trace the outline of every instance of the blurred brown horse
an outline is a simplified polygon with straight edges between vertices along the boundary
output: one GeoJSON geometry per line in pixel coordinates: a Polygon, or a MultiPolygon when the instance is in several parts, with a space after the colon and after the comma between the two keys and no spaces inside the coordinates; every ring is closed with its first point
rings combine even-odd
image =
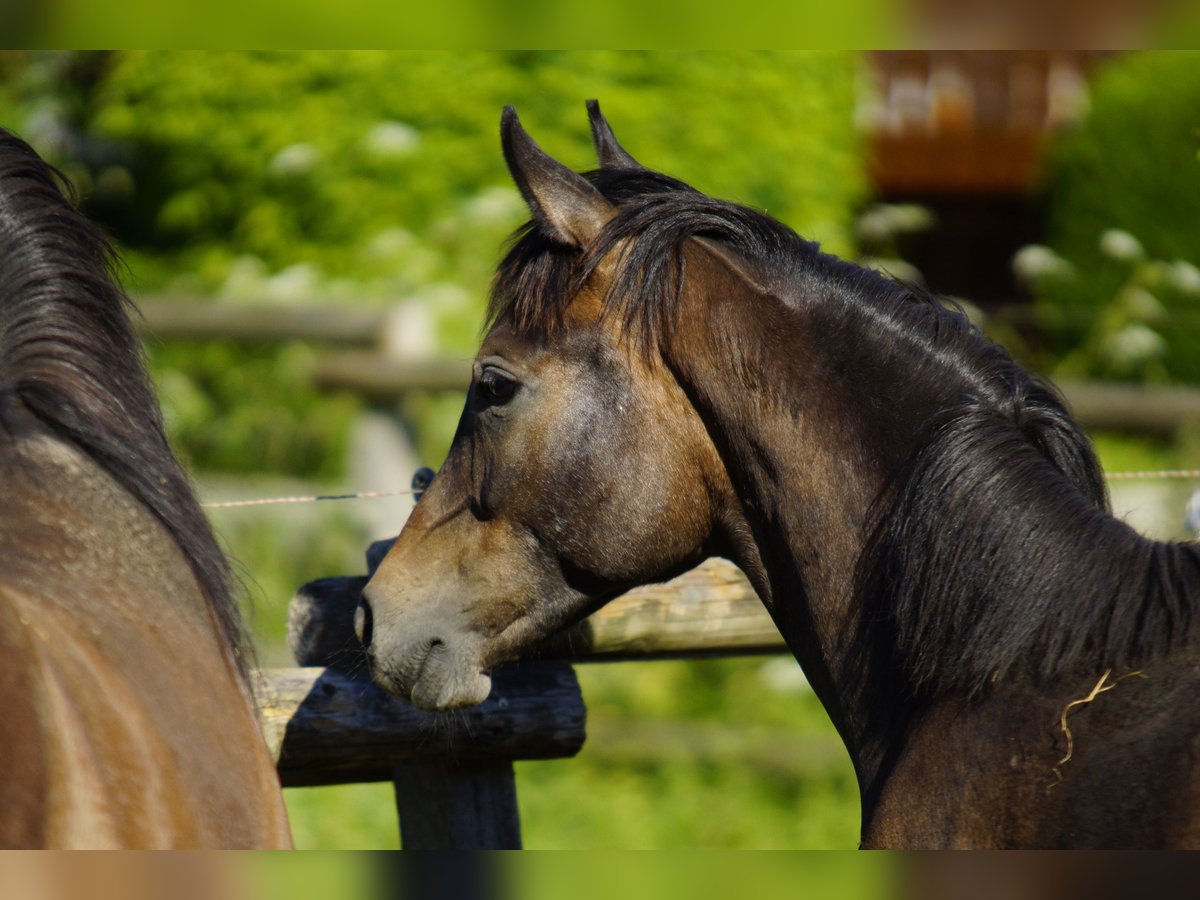
{"type": "Polygon", "coordinates": [[[110,275],[115,259],[107,241],[66,201],[53,172],[23,141],[0,132],[0,847],[285,847],[291,842],[278,777],[258,728],[243,651],[245,645],[226,561],[164,436],[161,417],[129,319],[125,296],[110,275]]]}
{"type": "Polygon", "coordinates": [[[492,325],[475,362],[472,388],[448,459],[363,595],[358,622],[377,682],[425,708],[442,709],[484,700],[492,668],[634,585],[668,578],[710,555],[725,555],[744,569],[845,740],[861,786],[864,846],[1095,847],[1200,846],[1200,662],[1195,643],[1200,566],[1197,546],[1148,541],[1111,516],[1095,453],[1052,389],[1039,383],[953,309],[903,285],[827,255],[762,213],[707,197],[675,179],[647,170],[621,148],[593,103],[592,128],[602,167],[584,178],[542,153],[508,108],[501,123],[508,168],[534,214],[499,269],[493,292],[492,325]]]}

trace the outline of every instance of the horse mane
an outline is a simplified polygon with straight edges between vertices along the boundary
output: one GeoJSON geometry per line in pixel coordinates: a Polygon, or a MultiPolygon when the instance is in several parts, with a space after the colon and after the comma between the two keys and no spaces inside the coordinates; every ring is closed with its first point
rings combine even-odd
{"type": "Polygon", "coordinates": [[[243,677],[249,645],[236,602],[230,568],[193,493],[189,479],[171,451],[164,430],[161,413],[130,318],[133,306],[117,281],[118,257],[106,237],[72,205],[70,183],[22,140],[0,128],[0,394],[16,398],[59,437],[77,446],[151,511],[173,537],[190,564],[243,677]]]}
{"type": "Polygon", "coordinates": [[[487,319],[489,325],[504,317],[521,333],[552,333],[560,327],[567,307],[610,251],[627,239],[617,269],[607,288],[603,306],[605,314],[620,317],[630,338],[645,349],[661,346],[670,337],[686,271],[683,249],[687,238],[700,237],[717,241],[749,259],[787,265],[798,258],[818,256],[817,245],[804,240],[783,224],[748,207],[708,197],[680,180],[645,169],[603,169],[583,174],[618,211],[584,253],[561,244],[544,234],[533,220],[518,230],[493,282],[487,319]]]}
{"type": "Polygon", "coordinates": [[[1069,414],[1057,391],[1020,367],[1003,348],[987,339],[957,306],[822,252],[778,221],[753,209],[707,197],[682,182],[647,170],[613,169],[585,174],[618,211],[585,251],[560,245],[529,223],[519,230],[493,282],[488,322],[504,319],[520,332],[549,334],[561,326],[566,308],[608,252],[619,254],[603,300],[602,315],[615,315],[643,347],[661,346],[671,335],[686,274],[683,247],[689,237],[707,238],[733,250],[781,298],[809,295],[839,306],[836,314],[864,316],[896,353],[955,385],[939,414],[926,423],[912,451],[890,477],[869,511],[866,541],[854,579],[860,619],[848,656],[859,677],[899,673],[913,696],[947,692],[980,693],[1010,674],[1049,679],[1077,669],[1139,664],[1176,646],[1194,630],[1193,599],[1200,594],[1200,554],[1190,546],[1147,541],[1110,515],[1102,471],[1089,440],[1069,414]]]}

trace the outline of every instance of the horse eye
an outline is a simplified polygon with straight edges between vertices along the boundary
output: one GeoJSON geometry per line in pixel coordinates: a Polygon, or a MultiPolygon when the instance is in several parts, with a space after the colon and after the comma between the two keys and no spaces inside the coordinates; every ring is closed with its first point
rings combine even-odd
{"type": "Polygon", "coordinates": [[[510,376],[496,369],[484,369],[478,381],[478,388],[482,397],[492,404],[497,405],[507,403],[513,396],[518,386],[518,382],[510,376]]]}

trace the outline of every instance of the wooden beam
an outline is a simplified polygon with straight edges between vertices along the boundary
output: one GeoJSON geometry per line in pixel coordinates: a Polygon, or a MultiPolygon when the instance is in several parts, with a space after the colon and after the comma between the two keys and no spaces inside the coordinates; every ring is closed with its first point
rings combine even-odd
{"type": "Polygon", "coordinates": [[[1063,382],[1059,386],[1066,398],[1072,413],[1083,426],[1090,429],[1126,430],[1172,437],[1185,422],[1200,422],[1200,391],[1194,388],[1161,386],[1155,387],[1095,382],[1063,382]]]}
{"type": "Polygon", "coordinates": [[[355,346],[371,346],[378,343],[387,322],[389,309],[346,306],[283,305],[279,304],[234,305],[187,297],[170,297],[159,295],[138,298],[137,305],[143,315],[134,322],[143,335],[156,339],[223,340],[242,342],[266,342],[300,340],[355,346]]]}
{"type": "MultiPolygon", "coordinates": [[[[231,305],[185,297],[158,296],[140,297],[141,320],[136,323],[143,334],[157,339],[210,340],[257,342],[303,340],[358,349],[332,353],[315,361],[311,378],[320,389],[353,391],[370,399],[389,401],[409,391],[464,391],[470,382],[471,362],[466,359],[431,358],[406,360],[376,349],[384,339],[393,310],[386,308],[366,308],[307,305],[231,305]]],[[[1200,421],[1200,391],[1193,388],[1145,386],[1075,381],[1059,385],[1076,417],[1085,428],[1122,430],[1171,436],[1184,421],[1200,421]]],[[[1011,306],[997,314],[998,319],[1015,324],[1039,325],[1091,315],[1085,310],[1064,310],[1011,306]]],[[[1184,312],[1176,316],[1182,324],[1197,316],[1184,312]]]]}
{"type": "Polygon", "coordinates": [[[437,358],[413,361],[400,360],[382,353],[348,351],[326,356],[316,361],[312,375],[315,384],[322,389],[351,391],[372,399],[389,400],[410,390],[450,391],[457,390],[465,391],[471,381],[471,360],[437,358]]]}
{"type": "Polygon", "coordinates": [[[729,561],[715,558],[666,583],[639,587],[617,598],[575,626],[545,642],[535,653],[539,658],[560,659],[577,662],[680,658],[778,653],[787,650],[780,633],[743,573],[729,561]]]}
{"type": "Polygon", "coordinates": [[[400,824],[402,848],[406,850],[513,850],[522,848],[514,774],[511,761],[498,761],[470,766],[451,764],[416,764],[397,768],[393,778],[400,824]]]}
{"type": "MultiPolygon", "coordinates": [[[[576,662],[681,658],[778,653],[787,649],[778,630],[742,573],[729,561],[713,559],[665,584],[642,586],[614,600],[577,625],[547,640],[530,654],[538,658],[576,662]]],[[[353,652],[348,646],[352,616],[365,580],[360,575],[317,581],[300,588],[289,609],[289,636],[294,655],[301,664],[334,664],[353,667],[353,652]]]]}
{"type": "Polygon", "coordinates": [[[585,711],[577,680],[570,666],[559,663],[525,663],[498,669],[493,674],[494,689],[488,700],[479,706],[443,714],[425,713],[382,691],[364,678],[329,669],[312,668],[263,670],[257,687],[261,725],[285,787],[392,780],[397,768],[409,764],[452,765],[469,768],[517,760],[569,757],[579,752],[584,740],[585,711]]]}

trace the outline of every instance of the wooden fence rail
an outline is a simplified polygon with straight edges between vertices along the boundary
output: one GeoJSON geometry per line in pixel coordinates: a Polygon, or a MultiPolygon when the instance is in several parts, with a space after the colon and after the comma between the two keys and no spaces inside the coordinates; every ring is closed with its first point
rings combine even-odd
{"type": "Polygon", "coordinates": [[[389,309],[381,307],[332,306],[265,304],[227,304],[184,297],[148,296],[136,299],[142,316],[136,323],[142,334],[162,339],[205,340],[228,340],[240,342],[267,342],[303,340],[335,345],[372,346],[380,343],[389,323],[389,309]]]}
{"type": "MultiPolygon", "coordinates": [[[[639,587],[617,598],[579,624],[547,640],[529,655],[538,659],[571,662],[670,659],[779,653],[787,650],[780,633],[741,571],[725,560],[711,560],[665,584],[639,587]]],[[[289,609],[289,642],[300,665],[332,665],[345,670],[358,667],[352,625],[353,613],[366,576],[320,579],[300,589],[289,609]]]]}
{"type": "Polygon", "coordinates": [[[484,704],[449,715],[427,714],[375,687],[367,678],[329,668],[272,669],[261,672],[257,687],[262,730],[277,761],[282,783],[288,787],[389,780],[398,766],[414,764],[473,763],[569,757],[575,755],[583,744],[585,713],[578,683],[570,666],[559,663],[527,663],[500,669],[494,674],[492,694],[484,704]]]}
{"type": "MultiPolygon", "coordinates": [[[[444,715],[423,713],[370,684],[352,626],[353,614],[368,575],[325,578],[301,587],[289,607],[289,642],[300,668],[264,671],[259,688],[262,726],[286,786],[392,780],[395,787],[404,847],[475,849],[520,846],[512,761],[573,756],[584,742],[585,709],[570,662],[673,658],[782,652],[785,648],[779,633],[739,569],[722,560],[711,560],[666,584],[641,587],[618,598],[587,619],[536,648],[530,660],[494,671],[492,695],[481,706],[444,715]]],[[[368,572],[377,568],[391,541],[374,543],[367,554],[368,572]]]]}

